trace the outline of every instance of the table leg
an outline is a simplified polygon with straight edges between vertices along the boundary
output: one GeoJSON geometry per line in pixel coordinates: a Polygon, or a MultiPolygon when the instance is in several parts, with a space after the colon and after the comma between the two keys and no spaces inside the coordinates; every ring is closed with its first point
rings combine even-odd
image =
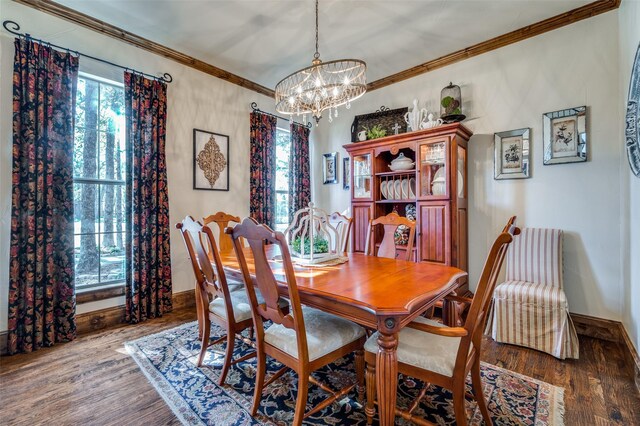
{"type": "Polygon", "coordinates": [[[376,363],[376,380],[377,390],[378,412],[381,426],[390,426],[394,425],[398,378],[397,355],[398,334],[396,328],[396,319],[387,318],[379,328],[378,338],[377,342],[379,346],[376,363]]]}

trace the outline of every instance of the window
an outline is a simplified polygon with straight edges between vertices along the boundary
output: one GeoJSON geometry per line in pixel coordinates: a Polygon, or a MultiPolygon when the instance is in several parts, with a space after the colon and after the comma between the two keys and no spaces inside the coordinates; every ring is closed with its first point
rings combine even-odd
{"type": "Polygon", "coordinates": [[[125,282],[125,246],[126,242],[125,189],[126,156],[125,146],[124,93],[122,85],[81,74],[78,81],[75,116],[74,155],[74,232],[75,258],[75,281],[77,290],[90,289],[125,282]]]}
{"type": "Polygon", "coordinates": [[[289,223],[289,173],[290,169],[289,162],[290,149],[291,145],[290,131],[278,127],[276,130],[276,176],[275,180],[276,200],[275,227],[276,231],[285,231],[289,223]]]}

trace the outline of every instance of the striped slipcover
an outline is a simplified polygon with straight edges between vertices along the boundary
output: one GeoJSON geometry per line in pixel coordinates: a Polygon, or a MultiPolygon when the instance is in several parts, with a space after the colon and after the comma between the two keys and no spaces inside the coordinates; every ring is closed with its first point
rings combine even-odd
{"type": "Polygon", "coordinates": [[[485,333],[498,342],[514,344],[540,350],[561,359],[579,357],[579,347],[577,335],[569,313],[568,303],[563,289],[562,270],[562,230],[525,228],[520,235],[515,237],[507,253],[506,281],[496,287],[488,316],[485,333]]]}

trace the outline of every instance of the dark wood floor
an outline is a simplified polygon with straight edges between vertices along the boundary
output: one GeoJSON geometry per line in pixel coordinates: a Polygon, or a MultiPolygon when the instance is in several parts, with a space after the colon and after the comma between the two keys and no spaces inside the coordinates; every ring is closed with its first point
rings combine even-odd
{"type": "MultiPolygon", "coordinates": [[[[79,337],[76,341],[41,350],[31,354],[0,358],[0,425],[18,425],[51,424],[56,425],[178,425],[178,421],[124,350],[124,342],[196,319],[190,309],[175,312],[164,317],[135,326],[122,326],[79,337]]],[[[630,378],[631,372],[625,363],[621,345],[614,343],[580,336],[581,360],[561,362],[550,356],[531,350],[495,343],[487,339],[484,344],[482,360],[565,388],[565,425],[640,425],[640,397],[630,378]]]]}

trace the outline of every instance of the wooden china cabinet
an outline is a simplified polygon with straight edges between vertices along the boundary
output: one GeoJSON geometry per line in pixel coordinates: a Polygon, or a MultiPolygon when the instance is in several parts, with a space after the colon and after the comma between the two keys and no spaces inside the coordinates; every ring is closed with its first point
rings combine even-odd
{"type": "MultiPolygon", "coordinates": [[[[413,257],[416,261],[436,263],[458,267],[463,270],[468,271],[467,146],[472,133],[461,123],[454,123],[433,128],[344,145],[351,159],[351,206],[353,221],[351,247],[354,252],[364,252],[369,220],[395,211],[405,217],[408,205],[414,206],[417,223],[413,257]],[[389,165],[401,154],[416,163],[410,170],[391,171],[389,165]]],[[[466,279],[456,293],[463,294],[469,290],[466,279]]],[[[397,252],[402,255],[407,245],[397,245],[397,252]]],[[[374,243],[379,244],[382,237],[382,233],[374,236],[374,243]]]]}

